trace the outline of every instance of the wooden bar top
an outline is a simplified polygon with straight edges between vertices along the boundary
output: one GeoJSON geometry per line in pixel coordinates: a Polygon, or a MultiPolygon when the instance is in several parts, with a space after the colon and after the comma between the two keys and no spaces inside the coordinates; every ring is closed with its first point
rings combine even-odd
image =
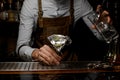
{"type": "Polygon", "coordinates": [[[74,62],[69,61],[65,62],[61,62],[61,64],[59,65],[55,65],[51,66],[43,64],[41,64],[38,62],[0,62],[0,74],[66,74],[70,73],[68,74],[73,73],[83,73],[98,72],[120,72],[120,70],[119,66],[113,67],[112,65],[112,67],[108,65],[101,63],[101,61],[82,61],[74,62]]]}

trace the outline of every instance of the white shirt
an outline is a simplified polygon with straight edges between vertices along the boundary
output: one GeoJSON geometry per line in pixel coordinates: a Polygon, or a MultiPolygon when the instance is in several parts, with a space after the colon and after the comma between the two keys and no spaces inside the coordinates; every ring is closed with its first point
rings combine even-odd
{"type": "MultiPolygon", "coordinates": [[[[31,48],[29,42],[30,44],[31,38],[31,34],[33,30],[34,26],[35,28],[36,26],[38,15],[38,0],[24,0],[24,2],[21,10],[20,17],[20,21],[19,32],[17,44],[16,51],[18,54],[18,49],[21,45],[25,44],[26,46],[21,47],[19,51],[19,56],[25,60],[26,61],[31,61],[32,59],[31,55],[33,50],[35,49],[33,48],[31,48]]],[[[56,17],[63,16],[67,16],[71,13],[69,13],[70,5],[70,0],[41,0],[42,2],[43,17],[55,18],[56,17]]],[[[79,18],[83,18],[83,19],[90,29],[91,29],[90,26],[92,25],[87,18],[87,14],[91,12],[93,11],[91,10],[93,10],[91,6],[87,1],[88,0],[74,0],[74,13],[75,23],[79,18]]],[[[99,36],[96,32],[96,30],[92,30],[92,32],[99,36]]]]}

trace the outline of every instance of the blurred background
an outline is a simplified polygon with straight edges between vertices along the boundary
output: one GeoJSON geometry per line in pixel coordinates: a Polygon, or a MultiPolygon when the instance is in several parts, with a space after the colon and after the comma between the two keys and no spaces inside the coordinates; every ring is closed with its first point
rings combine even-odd
{"type": "Polygon", "coordinates": [[[18,59],[15,57],[15,50],[17,38],[18,33],[19,19],[19,14],[22,6],[23,0],[0,0],[0,61],[10,61],[18,59]]]}

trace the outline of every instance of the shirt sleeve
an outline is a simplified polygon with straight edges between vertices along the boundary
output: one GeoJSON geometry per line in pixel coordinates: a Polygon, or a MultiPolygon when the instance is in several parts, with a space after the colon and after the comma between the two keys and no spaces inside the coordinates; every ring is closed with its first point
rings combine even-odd
{"type": "Polygon", "coordinates": [[[93,9],[92,7],[87,0],[74,0],[74,14],[75,22],[80,18],[84,16],[94,10],[93,9]]]}
{"type": "Polygon", "coordinates": [[[31,35],[33,30],[34,24],[34,11],[35,13],[34,9],[34,5],[32,4],[36,4],[36,5],[38,4],[34,3],[38,1],[30,0],[24,0],[24,2],[21,10],[20,17],[20,21],[19,30],[17,44],[16,48],[16,52],[18,55],[19,56],[25,61],[31,61],[32,59],[31,55],[34,49],[35,48],[30,47],[31,35]]]}

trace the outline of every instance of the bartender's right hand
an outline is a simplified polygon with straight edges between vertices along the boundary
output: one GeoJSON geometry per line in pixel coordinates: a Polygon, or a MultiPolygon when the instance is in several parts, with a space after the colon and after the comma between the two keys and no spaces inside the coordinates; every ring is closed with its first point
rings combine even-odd
{"type": "Polygon", "coordinates": [[[36,49],[32,52],[32,58],[36,61],[42,62],[49,65],[56,65],[60,64],[61,58],[59,55],[56,55],[58,54],[47,45],[43,45],[45,46],[40,47],[42,48],[36,49]]]}

